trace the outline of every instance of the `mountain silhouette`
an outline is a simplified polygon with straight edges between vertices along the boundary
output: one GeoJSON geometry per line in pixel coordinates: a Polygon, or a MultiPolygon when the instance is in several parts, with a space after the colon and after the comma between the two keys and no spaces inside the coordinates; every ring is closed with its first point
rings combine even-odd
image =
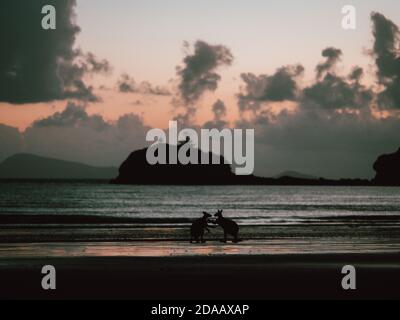
{"type": "Polygon", "coordinates": [[[373,182],[378,185],[387,186],[400,186],[400,148],[398,151],[392,154],[383,155],[378,158],[374,165],[374,169],[376,172],[376,176],[373,182]]]}
{"type": "Polygon", "coordinates": [[[276,178],[281,178],[285,177],[302,179],[309,180],[314,180],[318,179],[317,177],[301,173],[294,171],[285,171],[273,177],[276,178]]]}
{"type": "Polygon", "coordinates": [[[17,154],[10,157],[0,164],[0,179],[104,179],[109,180],[115,177],[118,173],[117,168],[110,167],[106,168],[96,167],[78,163],[43,157],[31,154],[17,154]]]}

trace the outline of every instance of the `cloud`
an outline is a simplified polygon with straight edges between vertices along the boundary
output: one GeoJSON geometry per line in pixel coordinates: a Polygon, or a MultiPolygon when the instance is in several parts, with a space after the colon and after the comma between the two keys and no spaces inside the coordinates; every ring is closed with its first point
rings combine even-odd
{"type": "Polygon", "coordinates": [[[31,125],[35,128],[64,127],[89,127],[97,131],[102,131],[108,128],[111,125],[105,121],[102,116],[98,115],[93,115],[89,116],[83,106],[77,105],[71,102],[69,102],[66,107],[62,112],[58,112],[46,118],[36,121],[31,125]]]}
{"type": "Polygon", "coordinates": [[[21,134],[18,129],[6,125],[0,124],[0,162],[11,156],[16,153],[20,152],[22,148],[23,143],[21,134]]]}
{"type": "Polygon", "coordinates": [[[146,144],[145,138],[146,134],[150,128],[143,123],[143,119],[139,116],[134,114],[127,114],[120,117],[114,121],[109,121],[97,114],[89,115],[84,107],[70,102],[62,112],[58,112],[46,118],[36,121],[23,133],[24,147],[24,152],[73,161],[77,161],[99,166],[120,165],[132,151],[144,147],[146,144]]]}
{"type": "Polygon", "coordinates": [[[336,63],[340,61],[340,58],[342,54],[342,50],[333,47],[329,47],[324,50],[323,49],[322,56],[326,58],[326,61],[317,65],[316,70],[318,79],[322,77],[325,72],[329,71],[333,70],[332,69],[336,64],[336,63]]]}
{"type": "Polygon", "coordinates": [[[383,91],[379,93],[378,100],[379,107],[382,109],[400,109],[400,32],[398,26],[381,14],[374,12],[371,16],[373,24],[373,34],[375,39],[372,53],[375,59],[377,70],[377,75],[379,83],[384,87],[383,91]]]}
{"type": "Polygon", "coordinates": [[[225,104],[222,100],[218,100],[213,104],[212,109],[212,111],[214,116],[214,120],[205,123],[203,127],[208,129],[212,129],[216,128],[217,129],[221,129],[226,128],[228,124],[225,120],[225,118],[227,115],[227,108],[225,104]]]}
{"type": "Polygon", "coordinates": [[[356,66],[358,67],[354,67],[349,76],[349,79],[358,83],[360,83],[360,81],[364,75],[364,71],[363,68],[356,66]]]}
{"type": "Polygon", "coordinates": [[[257,76],[251,73],[243,73],[241,77],[245,84],[244,91],[238,95],[239,105],[240,111],[242,112],[250,110],[255,111],[259,110],[263,104],[270,102],[279,102],[292,100],[292,101],[297,99],[298,84],[297,85],[296,78],[304,73],[304,68],[300,65],[296,65],[294,66],[287,66],[279,68],[276,73],[270,76],[268,75],[261,75],[257,76]]]}
{"type": "MultiPolygon", "coordinates": [[[[368,87],[363,84],[364,69],[356,65],[348,75],[342,75],[337,72],[336,65],[341,60],[342,50],[331,47],[324,50],[321,55],[327,59],[317,65],[315,81],[301,89],[296,73],[284,72],[285,78],[276,87],[282,91],[271,90],[270,84],[276,76],[245,74],[242,78],[245,84],[238,96],[239,112],[253,111],[251,118],[242,118],[236,123],[238,127],[256,129],[256,174],[270,176],[288,170],[292,170],[329,178],[370,178],[374,177],[373,164],[378,155],[398,150],[399,144],[400,121],[396,113],[389,113],[386,118],[377,118],[374,113],[375,102],[378,100],[384,109],[394,108],[400,96],[399,91],[400,66],[399,49],[399,30],[395,25],[380,14],[373,14],[375,42],[373,53],[376,60],[378,80],[384,90],[380,92],[374,87],[368,87]],[[289,111],[285,109],[278,113],[269,112],[269,103],[290,100],[295,107],[289,111]],[[273,95],[276,91],[285,93],[273,95]]],[[[283,66],[276,74],[285,69],[283,66]]]]}
{"type": "Polygon", "coordinates": [[[178,88],[179,93],[174,102],[175,104],[186,108],[185,113],[178,116],[177,119],[185,123],[189,123],[196,113],[195,104],[205,92],[209,91],[213,92],[218,88],[218,84],[222,77],[216,72],[219,67],[226,66],[230,66],[233,62],[233,56],[230,50],[226,47],[222,45],[211,45],[203,41],[197,41],[194,46],[194,53],[188,53],[183,61],[183,66],[177,66],[177,73],[179,81],[178,88]]]}
{"type": "Polygon", "coordinates": [[[304,73],[304,69],[301,65],[287,66],[281,67],[272,75],[263,75],[257,76],[251,73],[244,73],[241,77],[245,84],[242,92],[238,94],[238,104],[240,113],[242,114],[247,111],[251,111],[254,117],[264,118],[272,115],[264,107],[270,103],[289,101],[297,103],[299,108],[311,108],[318,109],[325,112],[329,111],[346,110],[358,110],[370,107],[374,99],[374,93],[371,88],[366,88],[361,82],[364,72],[362,68],[355,66],[348,76],[343,76],[337,75],[333,69],[341,55],[341,50],[330,47],[322,51],[322,56],[327,58],[327,61],[319,64],[316,69],[317,77],[313,84],[305,88],[301,88],[298,82],[300,76],[304,73]]]}
{"type": "Polygon", "coordinates": [[[134,79],[132,78],[127,74],[123,74],[118,82],[118,88],[120,92],[125,93],[131,93],[136,92],[136,83],[134,79]]]}
{"type": "Polygon", "coordinates": [[[370,178],[374,177],[373,164],[378,155],[397,150],[399,146],[398,133],[400,129],[400,120],[396,117],[391,117],[384,119],[377,119],[369,113],[354,114],[348,113],[323,113],[313,109],[299,109],[294,113],[282,112],[277,116],[262,120],[258,118],[251,121],[238,123],[237,127],[255,129],[256,135],[256,175],[271,176],[290,170],[335,179],[344,178],[370,178]]]}
{"type": "Polygon", "coordinates": [[[80,50],[74,48],[76,38],[80,30],[75,21],[76,0],[2,0],[0,4],[1,17],[0,22],[0,34],[3,44],[0,55],[0,101],[16,104],[44,102],[67,99],[74,99],[93,102],[100,100],[93,94],[93,88],[85,84],[84,77],[91,74],[108,72],[110,68],[108,61],[100,61],[91,53],[85,54],[80,50]],[[42,30],[41,25],[42,15],[41,10],[44,5],[53,5],[57,11],[57,30],[42,30]]]}
{"type": "Polygon", "coordinates": [[[224,102],[221,100],[217,100],[219,101],[216,101],[212,108],[212,110],[214,114],[214,119],[217,120],[221,120],[225,117],[227,113],[227,109],[224,102]]]}
{"type": "Polygon", "coordinates": [[[351,109],[356,110],[364,108],[369,108],[373,100],[374,96],[373,92],[359,83],[362,75],[362,69],[356,67],[349,76],[350,81],[345,78],[329,73],[321,80],[309,87],[304,89],[303,94],[303,106],[310,107],[316,107],[324,110],[328,110],[351,109]]]}
{"type": "Polygon", "coordinates": [[[188,54],[184,59],[184,67],[177,67],[177,73],[180,79],[179,87],[180,95],[184,104],[188,104],[195,103],[205,91],[215,91],[221,78],[220,75],[215,72],[218,67],[226,65],[228,66],[232,64],[233,60],[233,56],[229,49],[222,45],[211,45],[203,41],[197,41],[194,46],[194,54],[188,54]]]}
{"type": "Polygon", "coordinates": [[[112,69],[111,64],[105,59],[101,60],[101,61],[97,59],[97,57],[92,53],[90,52],[86,54],[82,54],[86,61],[83,65],[86,69],[85,70],[86,73],[105,73],[105,74],[109,73],[112,69]]]}
{"type": "Polygon", "coordinates": [[[307,108],[312,107],[327,111],[328,110],[333,111],[346,109],[351,110],[357,110],[365,108],[370,108],[375,96],[373,90],[362,85],[361,81],[365,71],[360,67],[356,66],[347,77],[343,76],[337,75],[334,69],[335,65],[341,58],[342,50],[330,47],[322,51],[322,56],[328,59],[324,62],[319,64],[316,68],[317,78],[314,84],[303,89],[301,105],[307,108]]]}
{"type": "Polygon", "coordinates": [[[171,94],[169,90],[165,88],[158,86],[154,86],[149,82],[145,81],[140,83],[136,83],[134,79],[127,74],[123,74],[118,81],[118,90],[123,93],[136,93],[148,95],[165,96],[170,96],[171,94]]]}

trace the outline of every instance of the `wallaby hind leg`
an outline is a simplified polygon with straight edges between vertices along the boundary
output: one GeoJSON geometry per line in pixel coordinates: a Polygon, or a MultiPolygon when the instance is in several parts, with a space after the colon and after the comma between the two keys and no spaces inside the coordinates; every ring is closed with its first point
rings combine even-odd
{"type": "Polygon", "coordinates": [[[238,233],[236,233],[235,235],[234,233],[234,238],[233,242],[235,243],[239,243],[240,241],[238,233]]]}
{"type": "Polygon", "coordinates": [[[228,233],[224,232],[224,239],[220,242],[227,243],[227,234],[228,233]]]}

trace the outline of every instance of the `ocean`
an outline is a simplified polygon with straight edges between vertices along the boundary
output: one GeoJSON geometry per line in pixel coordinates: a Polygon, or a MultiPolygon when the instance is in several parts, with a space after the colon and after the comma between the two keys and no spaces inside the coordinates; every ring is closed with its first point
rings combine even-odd
{"type": "Polygon", "coordinates": [[[174,224],[183,225],[202,215],[203,210],[213,213],[220,209],[224,210],[225,215],[236,220],[239,224],[251,226],[264,225],[288,225],[322,223],[365,223],[369,221],[398,224],[400,216],[400,188],[370,187],[329,187],[247,186],[124,186],[101,183],[68,182],[38,183],[6,182],[0,184],[0,216],[9,215],[53,216],[60,218],[66,216],[78,216],[120,218],[132,218],[135,224],[168,225],[174,224]]]}

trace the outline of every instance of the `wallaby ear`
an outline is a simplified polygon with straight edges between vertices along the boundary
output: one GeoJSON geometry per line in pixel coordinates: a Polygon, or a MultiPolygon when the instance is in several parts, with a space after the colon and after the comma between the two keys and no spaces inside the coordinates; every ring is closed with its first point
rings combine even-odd
{"type": "Polygon", "coordinates": [[[217,216],[215,217],[221,216],[223,211],[222,210],[218,210],[216,214],[213,216],[217,216]]]}

